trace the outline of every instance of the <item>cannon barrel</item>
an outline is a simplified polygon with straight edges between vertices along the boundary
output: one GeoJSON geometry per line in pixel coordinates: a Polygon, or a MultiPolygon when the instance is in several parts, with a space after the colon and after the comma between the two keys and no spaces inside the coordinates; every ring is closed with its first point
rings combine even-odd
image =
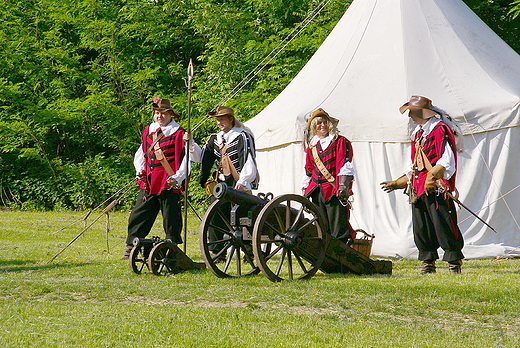
{"type": "Polygon", "coordinates": [[[232,203],[237,204],[245,208],[250,208],[256,205],[265,205],[268,201],[261,198],[245,192],[228,187],[225,183],[219,183],[214,187],[213,194],[217,199],[225,200],[232,203]]]}
{"type": "Polygon", "coordinates": [[[133,245],[137,247],[137,246],[141,246],[146,245],[153,246],[163,240],[156,236],[151,237],[153,238],[146,239],[148,238],[143,238],[135,237],[133,240],[133,245]]]}

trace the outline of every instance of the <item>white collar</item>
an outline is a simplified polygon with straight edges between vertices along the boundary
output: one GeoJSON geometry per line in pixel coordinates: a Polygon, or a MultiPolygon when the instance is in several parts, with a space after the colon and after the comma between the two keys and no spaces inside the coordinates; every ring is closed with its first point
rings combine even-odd
{"type": "Polygon", "coordinates": [[[329,133],[329,135],[327,137],[323,138],[319,138],[318,134],[317,136],[316,134],[311,140],[309,144],[311,146],[316,146],[318,143],[319,142],[323,150],[325,149],[331,144],[335,137],[335,134],[329,133]]]}
{"type": "Polygon", "coordinates": [[[225,142],[228,144],[234,140],[237,137],[244,131],[242,128],[236,127],[234,127],[226,133],[222,131],[220,131],[217,135],[217,144],[221,145],[222,141],[222,138],[224,138],[225,142]]]}
{"type": "Polygon", "coordinates": [[[155,133],[159,127],[161,129],[165,137],[167,137],[171,135],[177,131],[180,127],[180,125],[172,119],[172,120],[169,124],[165,126],[159,126],[161,125],[157,122],[153,122],[149,127],[149,134],[155,133]]]}
{"type": "Polygon", "coordinates": [[[436,117],[432,117],[423,125],[417,125],[411,135],[412,142],[415,138],[415,134],[422,128],[424,132],[423,135],[424,137],[428,135],[435,127],[439,121],[441,120],[436,117]]]}

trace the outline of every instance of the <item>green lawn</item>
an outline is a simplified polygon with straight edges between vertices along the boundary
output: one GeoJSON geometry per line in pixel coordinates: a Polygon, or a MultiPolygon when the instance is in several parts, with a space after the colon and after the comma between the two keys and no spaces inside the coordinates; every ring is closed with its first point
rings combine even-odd
{"type": "MultiPolygon", "coordinates": [[[[131,272],[128,262],[122,260],[128,213],[110,213],[109,253],[106,238],[106,217],[102,217],[74,243],[51,263],[46,263],[80,232],[82,221],[54,235],[61,228],[81,219],[82,214],[75,212],[14,212],[0,211],[0,342],[3,347],[251,347],[520,347],[520,260],[466,260],[461,275],[449,275],[446,263],[439,262],[438,273],[425,276],[417,275],[421,265],[415,260],[394,261],[392,276],[362,276],[318,273],[311,280],[273,283],[261,274],[237,279],[219,279],[207,270],[192,271],[170,276],[155,276],[147,272],[137,275],[131,272]]],[[[203,261],[198,246],[198,219],[190,216],[187,254],[195,261],[203,261]]],[[[163,236],[159,219],[151,234],[163,236]]],[[[90,222],[100,214],[93,213],[90,222]]]]}

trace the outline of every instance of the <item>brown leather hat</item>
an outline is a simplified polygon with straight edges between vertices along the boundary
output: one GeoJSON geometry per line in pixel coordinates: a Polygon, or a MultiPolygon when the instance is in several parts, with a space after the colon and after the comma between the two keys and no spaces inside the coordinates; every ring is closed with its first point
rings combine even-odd
{"type": "Polygon", "coordinates": [[[224,106],[218,106],[215,110],[208,112],[207,116],[211,116],[215,117],[220,116],[225,116],[225,115],[229,116],[234,117],[234,111],[232,108],[224,106]]]}
{"type": "Polygon", "coordinates": [[[307,129],[310,130],[311,123],[314,118],[319,117],[323,117],[325,118],[333,124],[333,126],[337,126],[339,122],[339,120],[330,116],[324,109],[320,108],[319,108],[311,113],[306,125],[307,129]]]}
{"type": "Polygon", "coordinates": [[[402,115],[406,110],[413,109],[423,109],[423,118],[427,119],[434,116],[438,113],[432,110],[431,109],[432,105],[432,101],[425,97],[421,96],[413,95],[408,102],[402,105],[399,109],[402,115]]]}
{"type": "Polygon", "coordinates": [[[152,107],[154,111],[157,110],[161,112],[170,111],[173,113],[174,117],[179,118],[180,114],[173,109],[171,105],[171,102],[167,99],[154,99],[154,102],[152,103],[152,107]]]}

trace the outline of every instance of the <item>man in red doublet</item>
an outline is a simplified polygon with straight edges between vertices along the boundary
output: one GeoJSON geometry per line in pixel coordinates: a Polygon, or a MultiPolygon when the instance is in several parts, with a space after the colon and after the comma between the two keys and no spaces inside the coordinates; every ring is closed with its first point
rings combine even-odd
{"type": "Polygon", "coordinates": [[[405,103],[400,109],[401,114],[409,109],[409,116],[417,126],[412,134],[411,166],[401,177],[393,181],[386,181],[381,183],[383,189],[388,192],[409,186],[412,208],[412,217],[414,237],[414,241],[419,251],[418,259],[424,262],[421,274],[436,273],[435,261],[439,258],[437,250],[440,246],[444,251],[443,260],[448,262],[450,272],[460,274],[463,256],[462,249],[464,244],[462,235],[457,225],[457,219],[456,208],[452,199],[444,192],[454,192],[457,163],[457,153],[454,132],[445,122],[441,121],[439,113],[433,110],[431,100],[421,96],[412,96],[409,102],[405,103]]]}
{"type": "Polygon", "coordinates": [[[181,116],[172,108],[170,100],[155,98],[152,106],[154,113],[154,122],[145,128],[142,138],[142,143],[135,155],[134,160],[140,191],[135,205],[129,217],[125,256],[127,259],[133,246],[132,242],[135,237],[145,238],[150,231],[160,210],[162,214],[165,238],[176,244],[182,244],[181,232],[182,224],[180,198],[181,184],[186,177],[185,153],[183,136],[185,132],[174,119],[181,116]]]}

